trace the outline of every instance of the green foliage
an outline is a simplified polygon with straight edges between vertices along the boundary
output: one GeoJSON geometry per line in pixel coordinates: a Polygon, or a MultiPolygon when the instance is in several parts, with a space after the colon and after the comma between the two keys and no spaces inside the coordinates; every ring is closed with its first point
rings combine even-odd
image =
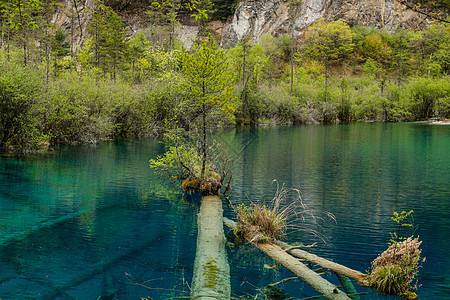
{"type": "Polygon", "coordinates": [[[185,179],[191,177],[189,176],[199,177],[201,168],[202,160],[201,156],[198,152],[196,148],[192,147],[182,144],[178,148],[174,146],[170,146],[168,150],[164,154],[159,156],[155,159],[150,159],[150,167],[156,170],[161,176],[166,177],[172,179],[185,179]],[[187,170],[180,165],[180,159],[189,169],[193,170],[197,170],[196,175],[192,174],[187,170]],[[178,158],[178,152],[181,155],[178,158]]]}
{"type": "Polygon", "coordinates": [[[450,89],[450,83],[448,79],[436,79],[419,78],[412,80],[409,85],[411,97],[410,108],[413,120],[425,120],[436,115],[436,113],[444,117],[448,116],[449,99],[450,89]]]}
{"type": "Polygon", "coordinates": [[[104,74],[111,73],[115,79],[116,69],[120,69],[124,61],[127,48],[125,43],[126,33],[124,25],[120,18],[110,7],[100,4],[95,9],[88,31],[92,36],[92,50],[94,55],[94,59],[93,63],[102,70],[104,74]]]}
{"type": "Polygon", "coordinates": [[[150,20],[154,25],[165,25],[169,23],[175,22],[178,10],[179,10],[181,5],[180,1],[174,0],[158,0],[151,2],[149,9],[146,13],[150,20]]]}
{"type": "MultiPolygon", "coordinates": [[[[412,285],[415,278],[417,276],[420,265],[426,259],[421,259],[421,251],[420,247],[422,242],[417,238],[410,237],[406,238],[395,232],[391,240],[391,244],[388,249],[378,256],[372,263],[372,270],[369,279],[369,284],[380,293],[386,295],[393,295],[405,299],[419,299],[413,291],[417,288],[416,284],[412,285]]],[[[404,211],[400,213],[394,212],[391,218],[398,226],[398,232],[404,227],[413,227],[413,224],[406,221],[412,216],[413,210],[408,212],[404,211]]]]}
{"type": "Polygon", "coordinates": [[[234,14],[234,12],[236,4],[236,0],[212,0],[215,10],[214,15],[215,17],[220,19],[225,20],[230,16],[234,14]]]}
{"type": "Polygon", "coordinates": [[[69,44],[66,40],[67,34],[66,34],[59,28],[58,28],[54,36],[51,47],[54,55],[55,56],[59,58],[63,57],[69,54],[69,50],[70,48],[69,44]]]}
{"type": "MultiPolygon", "coordinates": [[[[326,23],[323,19],[311,27],[302,51],[294,53],[291,35],[280,33],[277,38],[267,34],[262,36],[257,46],[247,39],[227,51],[221,50],[211,39],[201,42],[197,41],[189,52],[175,48],[172,29],[177,15],[189,13],[203,25],[206,20],[210,20],[212,8],[223,7],[224,11],[231,9],[234,1],[182,1],[174,0],[154,1],[156,24],[128,39],[123,24],[118,16],[110,7],[100,4],[95,7],[89,29],[91,37],[68,58],[67,34],[60,28],[53,28],[48,24],[55,7],[52,1],[18,0],[0,2],[2,44],[0,50],[0,68],[7,71],[0,75],[4,89],[0,92],[2,96],[2,109],[7,112],[0,122],[16,122],[14,126],[2,125],[2,151],[7,149],[21,151],[51,144],[93,143],[118,136],[148,137],[160,134],[166,129],[182,128],[194,136],[215,128],[232,124],[278,124],[367,121],[404,121],[425,120],[432,117],[446,118],[450,116],[450,86],[448,75],[450,64],[450,39],[448,24],[443,22],[432,25],[421,31],[410,32],[401,30],[392,33],[355,25],[351,30],[342,22],[326,23]],[[55,66],[55,76],[44,83],[39,79],[46,76],[50,62],[55,66]],[[26,61],[32,68],[23,70],[16,65],[26,61]],[[293,53],[297,66],[290,71],[290,58],[293,53]],[[9,118],[9,112],[16,112],[18,117],[9,118]],[[104,79],[116,79],[114,85],[104,79]],[[290,82],[294,82],[290,93],[290,82]]],[[[106,1],[119,9],[120,1],[106,1]]],[[[196,147],[210,149],[197,140],[196,147]]]]}
{"type": "Polygon", "coordinates": [[[203,23],[208,19],[210,15],[214,13],[214,9],[213,4],[211,0],[189,0],[186,4],[186,8],[192,13],[191,16],[192,17],[197,21],[198,21],[201,26],[205,24],[203,23]]]}
{"type": "Polygon", "coordinates": [[[336,21],[328,23],[323,19],[320,19],[319,21],[309,28],[306,34],[306,41],[304,52],[310,57],[325,62],[339,61],[344,59],[352,52],[354,44],[352,42],[353,33],[347,24],[341,21],[336,21]]]}
{"type": "Polygon", "coordinates": [[[394,217],[391,217],[392,220],[397,223],[399,233],[395,232],[392,233],[393,237],[394,238],[390,240],[393,244],[397,243],[402,240],[406,239],[405,237],[399,236],[401,228],[404,227],[413,227],[412,221],[411,223],[407,223],[406,220],[414,213],[413,209],[408,212],[402,211],[400,214],[396,212],[393,213],[394,217]]]}
{"type": "Polygon", "coordinates": [[[59,28],[58,28],[51,42],[51,46],[52,54],[54,58],[54,63],[55,73],[56,73],[58,66],[58,61],[69,54],[70,52],[70,46],[68,42],[66,40],[67,34],[66,34],[59,28]]]}
{"type": "MultiPolygon", "coordinates": [[[[165,133],[165,143],[168,147],[164,154],[159,156],[155,159],[150,159],[150,167],[156,170],[160,176],[174,180],[181,179],[188,179],[192,180],[201,178],[202,160],[202,153],[197,141],[190,139],[182,129],[176,128],[165,133]]],[[[204,177],[209,180],[215,180],[219,181],[222,176],[218,173],[223,173],[225,167],[223,159],[227,155],[219,149],[224,146],[219,144],[214,140],[208,147],[208,151],[211,155],[206,165],[204,177]]]]}
{"type": "Polygon", "coordinates": [[[23,65],[27,67],[28,59],[28,39],[30,34],[35,32],[39,27],[39,17],[38,12],[42,9],[42,4],[40,0],[12,0],[7,2],[3,0],[0,6],[0,14],[4,17],[6,22],[4,23],[8,29],[16,33],[21,45],[23,49],[23,65]]]}
{"type": "Polygon", "coordinates": [[[193,54],[185,52],[182,57],[182,69],[183,73],[186,77],[186,83],[185,87],[189,90],[194,100],[194,104],[202,109],[203,113],[207,113],[210,109],[215,108],[220,110],[225,113],[231,113],[235,109],[232,101],[231,86],[230,87],[231,77],[227,71],[227,62],[225,52],[217,46],[211,37],[210,41],[205,41],[198,44],[193,54]]]}
{"type": "Polygon", "coordinates": [[[5,67],[0,68],[0,151],[25,151],[32,150],[40,146],[45,140],[45,136],[39,133],[37,126],[38,117],[36,107],[39,103],[38,98],[42,82],[32,71],[27,68],[23,68],[13,64],[10,64],[5,67]]]}
{"type": "Polygon", "coordinates": [[[43,103],[41,109],[41,113],[44,117],[42,126],[44,131],[51,139],[52,144],[63,144],[96,143],[111,138],[114,134],[114,124],[113,117],[114,103],[109,88],[105,83],[100,81],[95,84],[92,83],[89,77],[81,77],[69,75],[56,82],[43,103]]]}
{"type": "Polygon", "coordinates": [[[149,46],[149,42],[145,36],[142,32],[138,32],[134,37],[129,40],[128,45],[128,56],[131,62],[131,79],[132,85],[137,77],[138,81],[142,80],[140,76],[136,76],[136,69],[136,65],[145,58],[146,51],[148,51],[149,46]]]}

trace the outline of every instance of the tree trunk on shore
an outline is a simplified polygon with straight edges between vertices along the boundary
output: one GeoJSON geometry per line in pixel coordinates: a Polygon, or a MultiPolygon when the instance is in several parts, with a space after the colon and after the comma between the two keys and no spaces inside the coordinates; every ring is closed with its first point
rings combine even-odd
{"type": "Polygon", "coordinates": [[[226,240],[223,229],[223,215],[222,202],[219,196],[203,196],[198,217],[198,227],[197,248],[194,266],[194,271],[192,285],[191,299],[230,299],[231,290],[230,283],[230,273],[225,246],[226,240]]]}

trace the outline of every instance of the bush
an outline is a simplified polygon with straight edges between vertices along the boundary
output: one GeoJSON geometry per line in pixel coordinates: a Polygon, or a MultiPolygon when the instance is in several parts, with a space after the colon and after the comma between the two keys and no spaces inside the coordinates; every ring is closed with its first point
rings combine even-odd
{"type": "Polygon", "coordinates": [[[103,81],[92,81],[88,76],[79,77],[74,74],[68,74],[52,85],[49,91],[45,102],[41,109],[44,116],[42,129],[51,139],[52,144],[65,144],[96,143],[107,139],[113,136],[114,130],[114,125],[112,117],[113,105],[114,102],[112,98],[117,95],[112,90],[108,90],[108,85],[103,81]]]}
{"type": "Polygon", "coordinates": [[[394,295],[406,299],[417,299],[418,297],[413,291],[416,287],[411,285],[418,272],[419,265],[421,261],[420,258],[421,251],[420,246],[422,242],[418,240],[418,238],[409,237],[409,238],[400,242],[395,242],[385,251],[372,262],[372,271],[369,278],[370,285],[378,290],[379,293],[387,295],[394,295]]]}
{"type": "Polygon", "coordinates": [[[45,144],[46,137],[39,133],[36,125],[38,117],[36,108],[40,103],[40,87],[42,83],[38,76],[29,69],[11,64],[7,64],[4,68],[0,68],[0,144],[0,151],[26,151],[35,149],[45,144]]]}
{"type": "Polygon", "coordinates": [[[448,79],[444,78],[440,79],[422,78],[418,78],[411,81],[409,85],[411,95],[410,110],[414,120],[425,120],[429,118],[440,114],[439,109],[443,115],[448,115],[448,100],[450,92],[450,83],[448,79]]]}

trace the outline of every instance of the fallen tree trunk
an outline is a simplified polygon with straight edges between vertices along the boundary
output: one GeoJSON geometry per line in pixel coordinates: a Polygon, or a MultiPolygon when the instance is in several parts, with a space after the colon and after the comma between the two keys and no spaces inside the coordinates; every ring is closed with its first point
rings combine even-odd
{"type": "Polygon", "coordinates": [[[345,293],[341,291],[334,285],[323,278],[304,264],[294,257],[285,252],[282,248],[274,244],[270,243],[257,243],[256,246],[263,252],[277,262],[281,264],[300,278],[321,294],[326,298],[332,300],[344,299],[348,300],[350,299],[345,293]]]}
{"type": "Polygon", "coordinates": [[[198,229],[197,246],[192,284],[191,299],[230,299],[231,290],[230,283],[230,273],[225,246],[226,240],[223,229],[223,215],[222,202],[219,196],[203,196],[198,217],[198,229]]]}
{"type": "Polygon", "coordinates": [[[33,233],[37,231],[51,227],[68,220],[76,218],[84,214],[92,212],[92,210],[85,209],[74,213],[67,214],[55,219],[46,220],[41,223],[34,225],[21,232],[13,233],[0,237],[0,246],[3,246],[12,242],[19,241],[24,239],[33,233]]]}
{"type": "Polygon", "coordinates": [[[362,286],[368,287],[367,274],[351,269],[347,267],[328,260],[315,255],[301,249],[295,248],[284,242],[275,239],[274,243],[290,254],[307,261],[327,269],[351,278],[355,280],[362,286]]]}
{"type": "MultiPolygon", "coordinates": [[[[300,278],[321,294],[326,298],[332,300],[341,300],[339,299],[351,300],[345,293],[341,291],[334,285],[323,278],[305,265],[296,258],[290,255],[279,246],[271,243],[256,243],[254,245],[267,255],[277,262],[281,264],[300,278]]],[[[232,229],[236,228],[236,224],[234,221],[224,218],[224,224],[232,229]]]]}

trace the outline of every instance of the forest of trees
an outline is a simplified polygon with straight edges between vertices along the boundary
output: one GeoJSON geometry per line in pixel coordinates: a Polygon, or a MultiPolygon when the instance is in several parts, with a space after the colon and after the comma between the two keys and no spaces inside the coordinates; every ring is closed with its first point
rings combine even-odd
{"type": "MultiPolygon", "coordinates": [[[[155,136],[174,125],[189,131],[205,123],[209,129],[224,126],[269,124],[312,124],[369,121],[391,122],[425,120],[433,117],[448,118],[450,114],[450,28],[448,22],[434,22],[421,31],[398,30],[391,32],[358,26],[350,27],[341,21],[329,22],[322,20],[309,28],[302,37],[294,42],[291,34],[276,37],[265,34],[257,44],[245,37],[232,49],[221,49],[208,31],[207,22],[213,18],[224,19],[233,13],[234,1],[212,0],[171,1],[165,0],[149,2],[142,16],[148,23],[148,28],[130,36],[118,12],[127,1],[99,1],[94,9],[82,46],[74,42],[74,26],[70,32],[56,26],[50,22],[58,6],[56,1],[32,0],[7,0],[0,3],[0,151],[27,151],[46,148],[61,144],[94,143],[119,136],[144,137],[155,136]],[[191,62],[198,48],[213,57],[220,58],[219,78],[209,78],[208,92],[191,62]],[[173,33],[180,14],[188,14],[201,28],[198,40],[190,50],[185,50],[173,33]]],[[[434,1],[437,6],[446,5],[445,1],[434,1]]],[[[198,64],[202,63],[202,56],[197,55],[198,64]]]]}

